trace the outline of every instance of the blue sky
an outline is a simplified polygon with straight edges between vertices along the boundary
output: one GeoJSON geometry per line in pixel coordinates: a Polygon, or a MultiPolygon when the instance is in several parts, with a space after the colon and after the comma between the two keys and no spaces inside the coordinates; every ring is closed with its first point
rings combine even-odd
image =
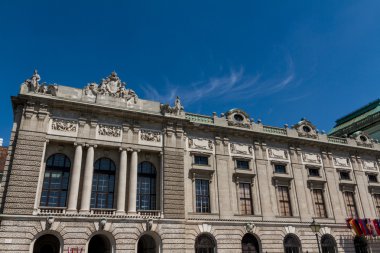
{"type": "Polygon", "coordinates": [[[170,1],[29,1],[1,0],[0,5],[0,52],[1,120],[0,135],[8,146],[13,115],[9,96],[16,96],[21,83],[37,68],[43,81],[82,88],[89,82],[98,82],[115,70],[128,87],[134,89],[141,98],[173,103],[175,95],[181,96],[186,111],[211,115],[214,111],[221,114],[232,108],[241,108],[256,120],[260,118],[266,125],[282,126],[286,124],[293,125],[303,117],[309,119],[321,130],[328,130],[332,128],[336,119],[378,98],[380,74],[380,1],[170,1]]]}

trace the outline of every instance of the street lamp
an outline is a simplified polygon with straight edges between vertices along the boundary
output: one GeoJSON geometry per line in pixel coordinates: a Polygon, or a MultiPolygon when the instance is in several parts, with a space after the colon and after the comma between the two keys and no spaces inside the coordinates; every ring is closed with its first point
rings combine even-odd
{"type": "Polygon", "coordinates": [[[310,227],[312,231],[313,232],[314,232],[316,236],[318,248],[319,253],[321,253],[320,246],[319,247],[319,242],[318,233],[321,227],[321,225],[319,223],[315,222],[314,217],[313,220],[311,224],[310,223],[310,227]]]}

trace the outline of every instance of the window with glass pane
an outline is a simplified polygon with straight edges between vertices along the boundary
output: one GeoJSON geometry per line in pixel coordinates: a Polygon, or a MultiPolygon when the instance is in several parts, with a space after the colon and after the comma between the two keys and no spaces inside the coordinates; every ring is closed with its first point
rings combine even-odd
{"type": "Polygon", "coordinates": [[[343,193],[346,206],[347,215],[350,217],[357,217],[357,210],[355,201],[354,196],[354,192],[347,191],[343,192],[343,193]]]}
{"type": "Polygon", "coordinates": [[[340,174],[340,179],[343,180],[350,180],[350,173],[345,171],[341,171],[340,174]]]}
{"type": "Polygon", "coordinates": [[[373,196],[375,205],[376,213],[379,218],[380,214],[380,194],[374,194],[373,196]]]}
{"type": "Polygon", "coordinates": [[[210,213],[210,204],[209,185],[209,180],[197,179],[195,180],[196,194],[196,212],[203,213],[210,213]]]}
{"type": "Polygon", "coordinates": [[[152,163],[146,161],[142,162],[138,165],[138,172],[137,193],[137,197],[136,202],[137,210],[156,210],[156,169],[152,163]]]}
{"type": "Polygon", "coordinates": [[[277,164],[273,165],[275,166],[275,173],[279,173],[284,174],[286,173],[286,166],[281,164],[277,164]]]}
{"type": "Polygon", "coordinates": [[[66,205],[69,178],[71,163],[68,157],[63,154],[54,154],[47,159],[46,164],[43,185],[41,196],[40,206],[49,207],[65,207],[66,205]]]}
{"type": "Polygon", "coordinates": [[[195,253],[215,253],[216,248],[216,244],[214,242],[215,240],[208,235],[204,234],[200,234],[196,239],[195,246],[195,253]]]}
{"type": "Polygon", "coordinates": [[[313,189],[313,197],[314,201],[315,213],[316,217],[327,217],[326,211],[325,208],[323,193],[323,190],[321,189],[313,189]]]}
{"type": "Polygon", "coordinates": [[[322,253],[335,253],[337,252],[335,239],[330,235],[326,234],[324,235],[323,235],[321,239],[321,243],[322,253]]]}
{"type": "Polygon", "coordinates": [[[284,245],[285,253],[297,253],[302,252],[301,248],[301,244],[299,240],[295,235],[289,234],[284,238],[284,245]]]}
{"type": "Polygon", "coordinates": [[[208,165],[208,158],[207,156],[203,156],[195,155],[194,158],[194,164],[201,165],[208,165]]]}
{"type": "Polygon", "coordinates": [[[107,158],[101,158],[96,161],[94,167],[93,182],[92,187],[91,204],[91,208],[109,208],[109,209],[113,208],[114,193],[115,179],[115,173],[116,167],[114,163],[111,159],[107,158]]]}
{"type": "Polygon", "coordinates": [[[279,212],[280,216],[292,216],[291,205],[290,201],[289,190],[287,186],[278,186],[277,189],[278,193],[279,207],[279,212]]]}
{"type": "Polygon", "coordinates": [[[236,165],[238,169],[249,169],[249,161],[245,160],[236,160],[236,165]]]}
{"type": "Polygon", "coordinates": [[[377,175],[373,174],[368,174],[368,181],[371,183],[377,183],[378,182],[377,175]]]}
{"type": "Polygon", "coordinates": [[[253,210],[251,192],[251,184],[249,183],[239,183],[240,199],[240,213],[243,214],[253,214],[253,210]]]}
{"type": "Polygon", "coordinates": [[[319,169],[320,168],[311,168],[307,169],[309,170],[309,176],[312,177],[318,177],[320,176],[319,169]]]}

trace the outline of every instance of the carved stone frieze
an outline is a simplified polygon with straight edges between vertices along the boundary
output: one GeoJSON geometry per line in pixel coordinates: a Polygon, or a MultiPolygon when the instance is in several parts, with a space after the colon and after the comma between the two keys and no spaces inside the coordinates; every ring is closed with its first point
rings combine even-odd
{"type": "Polygon", "coordinates": [[[102,136],[116,137],[116,138],[121,136],[121,128],[120,126],[116,126],[106,125],[99,124],[98,129],[98,133],[101,137],[102,136]]]}
{"type": "Polygon", "coordinates": [[[302,153],[302,158],[304,162],[308,163],[312,163],[321,164],[322,160],[321,161],[321,156],[319,154],[311,153],[302,153]]]}
{"type": "Polygon", "coordinates": [[[48,94],[54,96],[56,96],[58,89],[58,85],[56,84],[51,84],[49,85],[45,83],[39,84],[40,79],[41,80],[40,76],[37,71],[36,69],[32,75],[33,76],[28,79],[24,81],[23,85],[26,86],[28,92],[32,92],[42,94],[48,94]]]}
{"type": "Polygon", "coordinates": [[[179,116],[184,114],[184,108],[181,103],[180,99],[177,95],[175,102],[175,104],[172,108],[169,104],[161,104],[160,107],[161,112],[163,115],[167,114],[172,115],[179,116]]]}
{"type": "Polygon", "coordinates": [[[252,155],[253,153],[253,149],[251,145],[247,145],[235,143],[231,143],[230,145],[230,149],[232,154],[252,155]]]}
{"type": "Polygon", "coordinates": [[[350,159],[349,158],[339,157],[334,157],[333,160],[334,166],[341,167],[345,167],[349,168],[351,167],[350,163],[350,159]]]}
{"type": "Polygon", "coordinates": [[[362,160],[363,169],[365,170],[374,171],[378,171],[377,161],[376,163],[376,161],[368,160],[362,160]]]}
{"type": "Polygon", "coordinates": [[[270,158],[279,159],[288,160],[288,153],[287,151],[283,149],[269,148],[268,149],[268,154],[270,158]]]}
{"type": "Polygon", "coordinates": [[[200,138],[193,138],[189,137],[188,140],[188,147],[192,149],[205,150],[213,151],[213,141],[208,139],[200,138]]]}
{"type": "Polygon", "coordinates": [[[155,142],[160,142],[161,140],[161,133],[160,131],[146,130],[141,130],[140,139],[144,141],[155,142]]]}
{"type": "Polygon", "coordinates": [[[72,120],[58,119],[54,119],[52,120],[51,129],[56,131],[71,132],[76,132],[77,130],[78,125],[77,121],[72,120]]]}
{"type": "Polygon", "coordinates": [[[109,96],[117,98],[121,98],[126,100],[131,101],[136,104],[138,100],[137,94],[131,89],[125,89],[126,83],[121,81],[121,79],[117,76],[116,72],[112,72],[111,75],[104,79],[98,84],[94,82],[87,85],[84,89],[84,95],[89,97],[94,96],[109,96]]]}

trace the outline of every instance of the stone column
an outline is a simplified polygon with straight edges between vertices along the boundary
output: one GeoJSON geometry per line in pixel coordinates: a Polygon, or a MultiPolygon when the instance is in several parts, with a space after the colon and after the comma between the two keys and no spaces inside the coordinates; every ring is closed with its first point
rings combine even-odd
{"type": "Polygon", "coordinates": [[[133,150],[131,158],[130,174],[129,191],[129,197],[128,210],[128,214],[135,214],[136,212],[136,206],[137,186],[137,176],[138,156],[138,150],[133,150]]]}
{"type": "Polygon", "coordinates": [[[121,153],[120,156],[119,176],[118,180],[118,184],[117,195],[118,193],[117,200],[117,214],[125,214],[125,206],[127,178],[127,150],[125,149],[120,148],[121,153]]]}
{"type": "Polygon", "coordinates": [[[92,186],[94,167],[94,148],[97,147],[93,145],[89,145],[87,150],[87,154],[85,166],[84,176],[82,194],[80,211],[83,212],[88,212],[90,209],[90,203],[92,190],[92,186]]]}
{"type": "Polygon", "coordinates": [[[72,174],[70,182],[70,188],[68,200],[68,206],[67,211],[70,212],[76,212],[77,210],[77,206],[79,190],[80,176],[81,172],[82,156],[82,144],[78,144],[76,143],[73,145],[76,145],[75,152],[74,161],[72,170],[72,174]]]}

